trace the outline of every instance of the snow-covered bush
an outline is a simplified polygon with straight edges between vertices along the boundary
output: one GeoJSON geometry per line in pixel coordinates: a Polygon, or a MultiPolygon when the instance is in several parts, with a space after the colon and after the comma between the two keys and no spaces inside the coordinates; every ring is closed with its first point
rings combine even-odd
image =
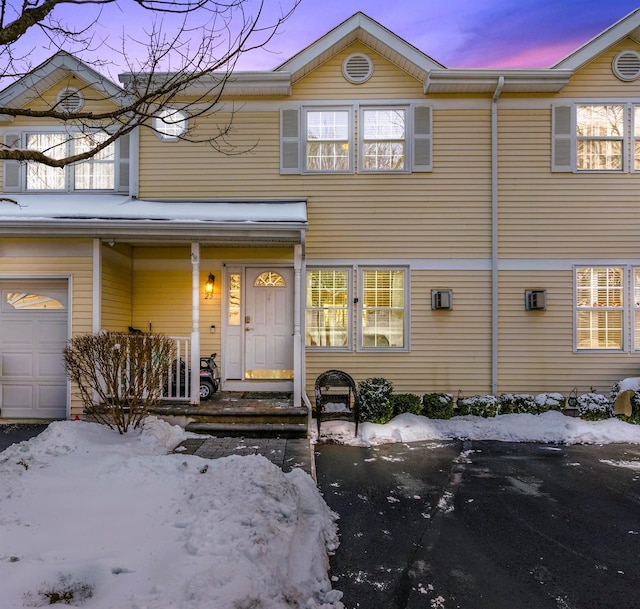
{"type": "Polygon", "coordinates": [[[383,378],[368,378],[358,383],[358,391],[360,399],[360,420],[383,424],[389,422],[393,416],[393,405],[391,397],[393,392],[393,387],[391,382],[383,378]]]}
{"type": "Polygon", "coordinates": [[[487,418],[496,416],[500,410],[500,406],[498,398],[492,395],[487,395],[485,396],[472,396],[468,398],[462,398],[458,399],[458,404],[459,414],[464,415],[473,415],[487,418]]]}
{"type": "Polygon", "coordinates": [[[499,398],[499,410],[500,414],[538,414],[538,405],[534,397],[534,396],[526,394],[502,394],[499,398]]]}
{"type": "Polygon", "coordinates": [[[592,391],[592,392],[578,396],[577,410],[580,417],[585,420],[596,421],[610,418],[612,415],[612,407],[609,399],[605,396],[592,391]]]}
{"type": "Polygon", "coordinates": [[[422,414],[423,408],[422,402],[420,396],[409,393],[404,393],[400,394],[393,394],[391,398],[393,406],[393,417],[403,413],[409,413],[417,415],[422,414]]]}
{"type": "Polygon", "coordinates": [[[453,395],[446,393],[429,393],[422,396],[423,410],[422,414],[427,417],[433,419],[448,419],[452,417],[454,413],[454,408],[453,395]]]}
{"type": "Polygon", "coordinates": [[[560,393],[543,393],[535,396],[535,400],[538,406],[538,413],[542,413],[551,410],[563,411],[566,404],[566,398],[560,393]]]}

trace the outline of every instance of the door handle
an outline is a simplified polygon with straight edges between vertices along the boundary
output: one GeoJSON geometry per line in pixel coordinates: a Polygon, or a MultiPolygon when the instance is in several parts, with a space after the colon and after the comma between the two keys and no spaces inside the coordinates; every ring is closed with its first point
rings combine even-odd
{"type": "Polygon", "coordinates": [[[245,332],[248,332],[253,330],[253,328],[247,327],[245,328],[245,332]]]}

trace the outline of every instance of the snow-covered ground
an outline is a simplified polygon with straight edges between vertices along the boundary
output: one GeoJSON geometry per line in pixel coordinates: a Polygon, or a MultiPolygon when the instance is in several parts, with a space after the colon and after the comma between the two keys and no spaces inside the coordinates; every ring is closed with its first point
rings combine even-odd
{"type": "MultiPolygon", "coordinates": [[[[342,609],[341,592],[330,589],[327,554],[338,546],[336,516],[327,507],[310,477],[299,469],[286,474],[262,456],[232,456],[214,461],[170,452],[187,436],[182,429],[149,417],[141,429],[122,436],[97,424],[78,421],[54,422],[40,436],[10,447],[0,454],[0,596],[2,609],[48,605],[51,600],[66,600],[68,606],[89,609],[287,609],[342,609]]],[[[354,438],[352,423],[323,422],[322,433],[339,441],[363,446],[383,443],[455,438],[564,443],[640,443],[640,428],[614,419],[591,423],[550,411],[541,415],[502,415],[489,420],[470,416],[438,421],[404,413],[386,425],[361,424],[358,438],[354,438]]]]}

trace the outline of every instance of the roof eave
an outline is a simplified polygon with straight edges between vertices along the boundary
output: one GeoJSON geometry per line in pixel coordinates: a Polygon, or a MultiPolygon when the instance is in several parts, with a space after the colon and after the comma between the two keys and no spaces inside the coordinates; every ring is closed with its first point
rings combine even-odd
{"type": "Polygon", "coordinates": [[[436,94],[440,93],[455,94],[469,93],[480,94],[492,94],[495,90],[499,78],[504,77],[503,93],[556,93],[566,86],[574,72],[570,70],[557,70],[553,69],[537,70],[490,70],[450,69],[448,70],[433,70],[428,73],[424,86],[424,94],[436,94]]]}

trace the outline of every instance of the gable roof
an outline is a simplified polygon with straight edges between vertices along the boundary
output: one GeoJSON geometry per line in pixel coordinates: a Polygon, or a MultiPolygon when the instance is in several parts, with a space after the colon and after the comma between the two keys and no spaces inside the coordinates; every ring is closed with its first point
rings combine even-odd
{"type": "Polygon", "coordinates": [[[125,91],[91,67],[65,51],[58,51],[57,53],[45,61],[33,70],[10,85],[0,93],[0,106],[9,107],[21,107],[36,99],[46,90],[64,78],[70,73],[76,75],[89,85],[107,98],[121,104],[124,103],[125,91]]]}
{"type": "Polygon", "coordinates": [[[434,60],[362,12],[359,11],[287,61],[276,68],[275,72],[289,72],[293,82],[301,78],[357,40],[363,43],[388,60],[423,82],[430,70],[437,69],[444,69],[443,65],[434,60]]]}
{"type": "Polygon", "coordinates": [[[624,38],[630,37],[640,43],[640,9],[636,9],[601,33],[571,53],[552,67],[554,69],[565,69],[575,71],[593,59],[624,38]]]}

